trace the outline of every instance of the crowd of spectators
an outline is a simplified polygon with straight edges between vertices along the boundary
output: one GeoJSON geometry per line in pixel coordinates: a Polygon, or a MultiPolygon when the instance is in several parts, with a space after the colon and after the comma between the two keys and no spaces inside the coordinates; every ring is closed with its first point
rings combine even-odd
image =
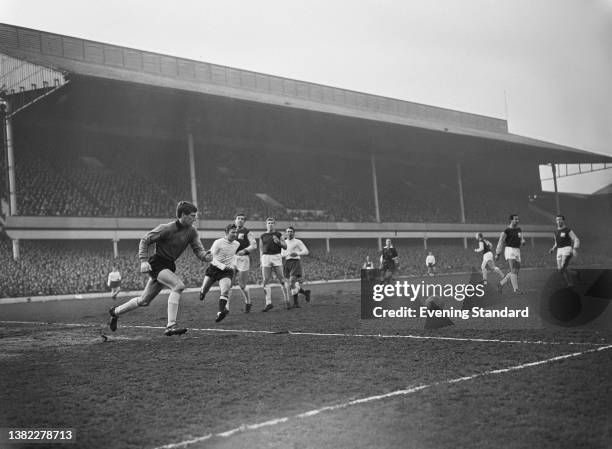
{"type": "MultiPolygon", "coordinates": [[[[139,264],[137,256],[138,241],[119,241],[119,255],[114,259],[111,241],[48,241],[20,240],[20,258],[13,261],[10,239],[2,238],[0,244],[0,297],[13,297],[104,292],[108,290],[106,283],[108,274],[113,266],[120,271],[123,279],[121,287],[125,290],[141,290],[148,278],[139,272],[139,264]]],[[[324,240],[304,240],[310,250],[310,255],[302,259],[306,281],[359,278],[360,269],[368,255],[377,267],[380,253],[374,240],[355,240],[333,239],[331,243],[331,251],[327,252],[324,240]]],[[[429,250],[437,257],[437,273],[466,272],[478,270],[481,262],[481,257],[473,251],[476,242],[470,241],[465,249],[462,240],[429,240],[428,249],[424,248],[422,239],[395,239],[394,243],[399,255],[399,275],[426,275],[425,258],[429,250]]],[[[612,246],[608,238],[601,241],[585,240],[579,254],[579,264],[583,266],[596,265],[609,267],[612,263],[612,246]]],[[[205,266],[188,249],[177,262],[177,270],[187,287],[200,287],[203,278],[205,266]]],[[[555,258],[547,253],[553,241],[537,240],[533,247],[529,242],[523,252],[523,267],[555,267],[555,258]]],[[[258,256],[255,252],[251,257],[250,284],[261,284],[261,273],[258,256]]],[[[204,241],[206,247],[211,245],[212,241],[204,241]]],[[[505,263],[500,262],[500,266],[505,270],[505,263]]]]}
{"type": "MultiPolygon", "coordinates": [[[[140,139],[124,139],[105,137],[72,139],[47,136],[44,145],[34,138],[21,143],[15,151],[19,215],[54,216],[166,217],[172,215],[176,201],[192,197],[187,145],[183,143],[163,143],[140,139]]],[[[196,149],[194,156],[197,192],[203,218],[212,219],[231,219],[238,210],[256,220],[272,215],[282,220],[299,220],[345,222],[371,222],[376,220],[370,159],[346,155],[297,153],[276,151],[231,150],[210,146],[196,149]]],[[[456,168],[454,164],[406,163],[402,160],[380,157],[376,164],[380,219],[384,222],[461,222],[461,217],[456,168]]],[[[529,207],[539,192],[537,168],[517,163],[505,170],[487,170],[483,167],[468,167],[463,170],[463,186],[466,221],[472,223],[503,223],[510,212],[520,213],[523,223],[549,223],[548,218],[529,207]]],[[[542,209],[551,205],[540,200],[536,203],[542,209]]]]}

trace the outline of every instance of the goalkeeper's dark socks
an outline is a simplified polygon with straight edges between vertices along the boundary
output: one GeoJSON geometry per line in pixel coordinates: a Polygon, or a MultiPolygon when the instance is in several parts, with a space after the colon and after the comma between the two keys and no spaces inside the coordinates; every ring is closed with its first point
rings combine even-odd
{"type": "Polygon", "coordinates": [[[227,304],[228,300],[222,297],[219,300],[219,311],[221,312],[225,311],[227,304]]]}

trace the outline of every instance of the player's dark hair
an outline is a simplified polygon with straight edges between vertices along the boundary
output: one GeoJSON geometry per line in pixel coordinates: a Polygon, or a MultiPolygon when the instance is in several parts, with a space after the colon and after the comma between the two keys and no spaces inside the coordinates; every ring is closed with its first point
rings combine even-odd
{"type": "Polygon", "coordinates": [[[197,207],[193,204],[189,202],[185,201],[180,201],[177,205],[176,214],[177,218],[180,218],[183,214],[188,215],[189,215],[198,211],[197,207]]]}
{"type": "Polygon", "coordinates": [[[236,214],[235,218],[241,217],[245,218],[245,221],[247,217],[246,216],[244,213],[239,213],[237,214],[236,214]]]}
{"type": "Polygon", "coordinates": [[[226,234],[230,232],[233,229],[237,229],[237,227],[236,225],[232,223],[233,224],[228,224],[225,228],[225,232],[226,234]]]}
{"type": "Polygon", "coordinates": [[[510,222],[516,217],[518,217],[518,214],[510,214],[508,220],[510,222]]]}
{"type": "Polygon", "coordinates": [[[565,216],[561,214],[556,215],[556,218],[563,218],[561,219],[565,220],[565,216]]]}
{"type": "Polygon", "coordinates": [[[289,230],[290,229],[294,231],[295,233],[295,228],[293,226],[289,226],[285,229],[289,230]]]}
{"type": "Polygon", "coordinates": [[[268,221],[272,221],[276,222],[275,218],[273,217],[267,217],[266,219],[266,223],[268,221]]]}
{"type": "Polygon", "coordinates": [[[478,238],[483,238],[483,234],[480,232],[478,232],[477,235],[478,238]]]}

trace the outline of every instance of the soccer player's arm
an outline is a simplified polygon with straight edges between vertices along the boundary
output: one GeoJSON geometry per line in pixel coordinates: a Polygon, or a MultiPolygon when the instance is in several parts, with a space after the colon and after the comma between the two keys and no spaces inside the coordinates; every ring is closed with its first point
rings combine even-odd
{"type": "Polygon", "coordinates": [[[190,242],[190,245],[193,251],[197,258],[203,262],[210,262],[210,252],[206,251],[200,239],[198,231],[195,231],[190,242]]]}
{"type": "Polygon", "coordinates": [[[257,241],[256,239],[249,236],[249,246],[240,251],[238,251],[243,253],[238,255],[247,255],[251,252],[257,249],[257,241]]]}
{"type": "Polygon", "coordinates": [[[300,256],[305,256],[309,255],[309,251],[304,243],[300,240],[299,243],[299,251],[296,253],[300,256]]]}
{"type": "Polygon", "coordinates": [[[505,232],[502,231],[500,235],[500,236],[496,250],[495,258],[498,259],[500,256],[505,246],[505,239],[506,235],[505,232]]]}
{"type": "Polygon", "coordinates": [[[111,280],[111,274],[109,273],[107,281],[107,286],[109,286],[110,288],[111,280]]]}
{"type": "Polygon", "coordinates": [[[580,246],[580,241],[577,235],[572,231],[570,231],[569,236],[572,242],[572,252],[575,257],[577,253],[576,249],[577,250],[580,246]]]}
{"type": "Polygon", "coordinates": [[[168,231],[166,225],[161,224],[152,230],[147,233],[140,241],[139,246],[138,256],[141,263],[140,271],[143,273],[151,271],[151,267],[148,261],[148,249],[150,245],[158,241],[162,240],[167,237],[168,231]]]}
{"type": "Polygon", "coordinates": [[[287,244],[286,242],[282,237],[283,236],[278,233],[277,237],[279,238],[280,244],[281,248],[287,249],[287,244]],[[279,237],[278,236],[279,235],[281,236],[280,237],[279,237]]]}
{"type": "Polygon", "coordinates": [[[478,253],[484,251],[484,242],[480,241],[479,242],[479,247],[473,250],[478,253]]]}
{"type": "Polygon", "coordinates": [[[396,250],[394,248],[393,255],[394,255],[392,259],[393,261],[396,265],[399,263],[399,257],[396,250]]]}
{"type": "Polygon", "coordinates": [[[557,249],[557,245],[555,236],[553,233],[553,246],[549,249],[549,253],[551,254],[557,249]]]}

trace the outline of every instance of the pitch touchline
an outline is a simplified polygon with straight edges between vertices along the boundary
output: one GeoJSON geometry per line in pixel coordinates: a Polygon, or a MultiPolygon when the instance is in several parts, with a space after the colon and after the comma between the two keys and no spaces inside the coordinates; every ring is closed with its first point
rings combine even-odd
{"type": "Polygon", "coordinates": [[[371,396],[334,405],[326,406],[290,416],[278,418],[255,424],[245,424],[227,431],[214,434],[211,433],[203,436],[179,442],[157,447],[154,449],[174,449],[188,446],[192,444],[208,440],[214,437],[226,438],[236,434],[251,430],[272,426],[293,420],[306,418],[317,415],[324,412],[346,408],[352,406],[385,399],[397,396],[403,396],[418,392],[427,389],[446,384],[454,384],[486,376],[506,373],[536,366],[543,365],[600,351],[611,349],[612,345],[597,348],[554,357],[544,360],[516,365],[506,368],[493,370],[489,370],[471,375],[424,385],[416,386],[379,395],[371,396]]]}
{"type": "MultiPolygon", "coordinates": [[[[307,332],[254,330],[236,329],[210,328],[190,328],[189,331],[228,333],[270,334],[285,334],[301,336],[335,337],[356,338],[376,338],[399,339],[414,339],[431,340],[454,341],[517,344],[567,345],[577,345],[602,347],[606,344],[584,342],[554,342],[538,340],[512,340],[457,337],[410,335],[361,334],[333,333],[325,333],[307,332]]],[[[0,321],[3,324],[20,324],[43,325],[61,326],[78,327],[100,327],[100,324],[82,323],[65,323],[43,322],[21,321],[6,321],[0,321]]],[[[164,330],[165,326],[135,325],[122,325],[121,328],[164,330]]]]}

